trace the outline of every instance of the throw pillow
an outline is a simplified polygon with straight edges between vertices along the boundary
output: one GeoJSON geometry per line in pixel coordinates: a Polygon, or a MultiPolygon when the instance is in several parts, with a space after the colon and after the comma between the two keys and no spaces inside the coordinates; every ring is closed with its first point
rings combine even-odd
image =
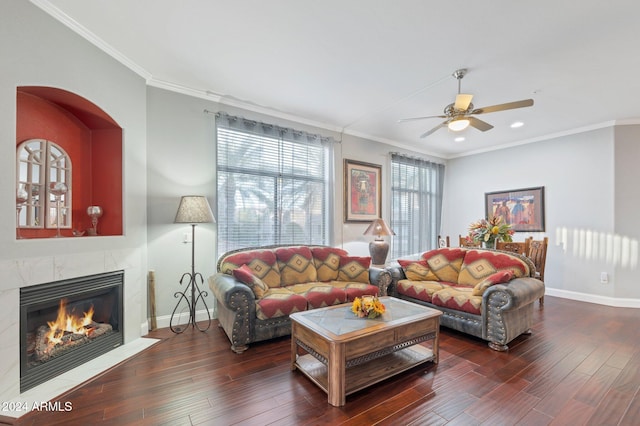
{"type": "Polygon", "coordinates": [[[336,280],[338,277],[338,271],[340,267],[340,257],[349,255],[346,251],[342,249],[330,247],[312,247],[311,249],[313,256],[315,266],[317,270],[317,277],[318,281],[325,282],[336,280]]]}
{"type": "Polygon", "coordinates": [[[398,262],[403,269],[405,273],[406,278],[413,281],[439,281],[437,276],[431,271],[426,261],[424,260],[417,261],[413,260],[406,260],[398,259],[398,262]]]}
{"type": "Polygon", "coordinates": [[[454,283],[458,283],[458,275],[465,256],[465,250],[458,248],[443,248],[439,249],[433,250],[423,253],[422,257],[427,263],[430,269],[435,275],[437,277],[437,281],[441,281],[454,283]]]}
{"type": "Polygon", "coordinates": [[[529,276],[529,269],[525,261],[520,259],[518,255],[494,251],[482,250],[468,250],[461,268],[458,280],[458,284],[472,287],[478,284],[486,278],[499,271],[511,270],[515,275],[515,277],[529,276]]]}
{"type": "Polygon", "coordinates": [[[263,298],[265,294],[270,288],[259,278],[255,276],[251,268],[245,264],[244,264],[238,268],[234,269],[232,273],[234,277],[245,284],[251,288],[255,296],[259,299],[263,298]]]}
{"type": "Polygon", "coordinates": [[[241,251],[233,253],[224,258],[219,261],[220,266],[219,271],[231,275],[233,270],[245,264],[252,270],[255,275],[271,288],[280,287],[280,273],[278,268],[278,264],[274,251],[267,249],[252,249],[254,250],[241,251]]]}
{"type": "Polygon", "coordinates": [[[277,260],[280,273],[281,286],[286,286],[317,281],[317,273],[315,264],[313,262],[313,256],[310,249],[305,246],[298,246],[294,247],[282,247],[275,250],[277,260]]]}
{"type": "Polygon", "coordinates": [[[476,285],[473,289],[472,296],[482,296],[485,291],[491,286],[497,284],[506,283],[512,280],[516,276],[512,270],[503,270],[495,273],[486,278],[476,285]]]}
{"type": "Polygon", "coordinates": [[[369,283],[369,270],[371,259],[370,257],[365,257],[343,256],[340,260],[340,268],[338,272],[338,280],[342,281],[369,283]]]}

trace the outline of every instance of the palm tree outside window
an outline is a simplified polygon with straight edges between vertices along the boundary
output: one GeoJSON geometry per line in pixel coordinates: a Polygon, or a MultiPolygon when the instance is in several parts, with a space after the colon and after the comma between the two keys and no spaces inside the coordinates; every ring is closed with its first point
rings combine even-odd
{"type": "Polygon", "coordinates": [[[280,244],[330,244],[330,234],[332,214],[333,139],[218,113],[216,117],[217,155],[217,181],[218,197],[216,218],[218,223],[218,254],[244,247],[280,244]]]}

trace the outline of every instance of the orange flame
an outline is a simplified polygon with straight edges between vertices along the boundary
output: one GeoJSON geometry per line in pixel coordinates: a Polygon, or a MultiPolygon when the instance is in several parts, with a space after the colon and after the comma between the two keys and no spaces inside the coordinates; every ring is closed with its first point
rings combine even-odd
{"type": "Polygon", "coordinates": [[[90,308],[88,312],[83,313],[82,317],[76,316],[67,312],[66,307],[67,299],[61,299],[58,311],[56,322],[47,322],[50,330],[46,337],[50,346],[54,346],[62,341],[62,337],[67,333],[80,334],[86,335],[90,331],[84,327],[91,324],[94,311],[93,304],[90,308]]]}

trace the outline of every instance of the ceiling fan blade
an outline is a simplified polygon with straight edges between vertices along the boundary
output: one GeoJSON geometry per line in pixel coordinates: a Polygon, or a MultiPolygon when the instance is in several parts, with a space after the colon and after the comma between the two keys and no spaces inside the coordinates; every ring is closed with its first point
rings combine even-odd
{"type": "Polygon", "coordinates": [[[424,138],[432,134],[441,128],[446,126],[447,125],[447,121],[443,122],[437,126],[426,132],[421,135],[420,138],[424,138]]]}
{"type": "Polygon", "coordinates": [[[471,114],[479,114],[488,113],[506,110],[528,107],[532,106],[534,103],[533,99],[528,99],[524,100],[507,103],[501,104],[485,107],[475,109],[469,113],[471,114]]]}
{"type": "Polygon", "coordinates": [[[467,116],[469,117],[465,117],[469,120],[469,125],[481,131],[487,131],[493,128],[494,126],[490,124],[475,117],[467,116]]]}
{"type": "Polygon", "coordinates": [[[458,94],[455,99],[454,108],[461,111],[466,111],[470,104],[473,97],[473,95],[469,94],[458,94]]]}
{"type": "Polygon", "coordinates": [[[443,115],[435,115],[433,116],[428,116],[420,117],[408,118],[400,119],[399,118],[398,123],[408,122],[411,121],[415,121],[424,119],[437,118],[447,118],[447,116],[443,115]]]}

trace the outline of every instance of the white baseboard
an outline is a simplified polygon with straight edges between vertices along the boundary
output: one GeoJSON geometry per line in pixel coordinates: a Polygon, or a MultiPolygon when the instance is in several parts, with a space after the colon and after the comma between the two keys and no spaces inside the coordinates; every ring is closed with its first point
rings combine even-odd
{"type": "Polygon", "coordinates": [[[545,294],[551,296],[574,300],[598,304],[615,307],[634,308],[640,308],[640,299],[626,299],[595,295],[571,291],[557,289],[546,287],[545,294]]]}
{"type": "Polygon", "coordinates": [[[147,320],[141,324],[141,327],[140,332],[141,332],[140,336],[145,336],[149,331],[149,321],[147,320]]]}

